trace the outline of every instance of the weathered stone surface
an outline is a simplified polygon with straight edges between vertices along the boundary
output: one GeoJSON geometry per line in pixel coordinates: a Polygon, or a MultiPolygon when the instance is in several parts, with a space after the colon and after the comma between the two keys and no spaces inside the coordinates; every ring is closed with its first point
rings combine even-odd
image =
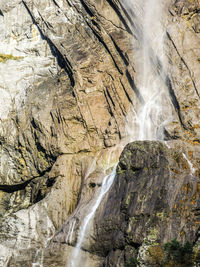
{"type": "Polygon", "coordinates": [[[184,132],[181,133],[176,124],[168,126],[170,134],[183,139],[189,140],[189,142],[199,143],[200,133],[199,120],[200,122],[200,96],[199,71],[200,63],[198,59],[200,50],[199,35],[197,31],[199,18],[198,15],[200,7],[199,1],[181,1],[176,1],[171,7],[170,10],[172,20],[168,27],[167,32],[170,62],[169,71],[169,75],[171,79],[174,96],[178,102],[177,108],[184,132]],[[170,131],[174,128],[174,131],[170,131]]]}
{"type": "MultiPolygon", "coordinates": [[[[77,160],[87,158],[90,152],[92,156],[98,151],[116,144],[125,135],[124,128],[124,121],[131,99],[134,94],[130,81],[133,77],[131,50],[131,40],[130,23],[121,8],[124,19],[120,20],[119,16],[107,2],[103,9],[99,1],[96,10],[90,3],[58,1],[1,1],[0,5],[1,35],[0,57],[1,79],[0,83],[1,91],[1,123],[0,127],[1,153],[1,180],[0,184],[1,194],[1,217],[3,218],[19,210],[24,209],[25,217],[29,212],[28,207],[46,196],[54,183],[54,188],[50,194],[48,203],[46,216],[50,213],[56,227],[60,227],[68,214],[75,208],[81,184],[84,176],[79,168],[83,163],[77,163],[77,160]],[[65,185],[70,192],[64,192],[65,185]],[[70,161],[76,155],[77,159],[70,161]],[[70,180],[71,186],[66,185],[70,180]],[[76,171],[69,172],[69,168],[76,171]],[[126,74],[130,72],[129,79],[126,74]],[[53,170],[57,169],[57,173],[53,170]]],[[[2,264],[5,263],[5,256],[2,252],[2,264]]]]}
{"type": "MultiPolygon", "coordinates": [[[[9,47],[2,45],[1,50],[2,55],[20,56],[19,60],[8,59],[4,62],[0,62],[1,67],[2,83],[1,87],[5,94],[10,94],[13,102],[8,108],[4,105],[1,127],[1,177],[1,186],[15,186],[42,176],[49,171],[59,155],[84,151],[96,151],[105,147],[115,145],[124,134],[124,118],[127,112],[133,94],[131,86],[126,74],[131,66],[131,60],[123,55],[127,50],[131,51],[131,33],[127,32],[128,24],[126,16],[122,22],[107,2],[107,8],[99,8],[100,3],[96,6],[100,13],[96,14],[91,4],[86,9],[79,3],[70,4],[64,1],[57,2],[53,1],[35,1],[33,6],[32,1],[13,2],[9,5],[6,1],[2,1],[0,7],[1,11],[2,43],[9,43],[9,47]],[[28,59],[30,63],[34,73],[23,73],[22,68],[28,59]],[[12,79],[13,76],[18,77],[20,90],[16,86],[16,81],[12,79]],[[106,18],[109,14],[108,8],[112,14],[112,23],[106,18]],[[15,66],[14,74],[9,70],[9,66],[15,66]],[[46,63],[47,59],[53,61],[52,66],[46,63]],[[42,72],[39,65],[34,62],[40,60],[42,72]],[[22,19],[19,20],[14,19],[16,14],[22,19]],[[12,21],[8,23],[8,18],[13,17],[12,21]],[[120,44],[123,48],[123,52],[120,52],[120,44]],[[98,17],[99,23],[94,22],[98,17]],[[13,31],[17,36],[13,37],[13,31]],[[45,53],[42,52],[45,45],[45,53]],[[15,91],[11,91],[14,86],[15,91]]],[[[8,97],[2,94],[2,102],[8,101],[8,97]]],[[[29,71],[27,65],[25,70],[29,71]]]]}
{"type": "MultiPolygon", "coordinates": [[[[139,258],[143,266],[153,266],[149,257],[149,251],[156,246],[160,248],[159,246],[176,238],[183,244],[188,241],[194,244],[198,241],[200,216],[199,211],[200,207],[199,196],[199,170],[198,165],[192,166],[188,158],[192,156],[199,162],[200,158],[200,146],[195,147],[186,143],[178,141],[165,142],[151,141],[139,141],[128,144],[121,155],[117,170],[117,174],[111,189],[96,213],[93,227],[90,225],[90,232],[87,232],[80,253],[80,258],[84,260],[84,252],[86,251],[93,255],[100,257],[97,266],[122,266],[132,258],[139,258]]],[[[69,225],[70,219],[67,224],[64,224],[62,230],[59,231],[45,251],[44,266],[48,266],[55,263],[54,258],[59,259],[54,266],[62,266],[64,259],[69,263],[70,248],[76,244],[76,227],[80,224],[75,221],[75,228],[73,232],[69,225]],[[73,234],[71,242],[67,237],[71,232],[73,234]]],[[[73,219],[78,220],[77,213],[73,219]]]]}
{"type": "MultiPolygon", "coordinates": [[[[127,261],[132,257],[136,257],[134,250],[138,251],[141,261],[148,257],[148,248],[157,244],[163,244],[176,238],[185,244],[186,241],[197,242],[200,217],[199,211],[200,207],[199,194],[199,177],[198,173],[192,174],[187,160],[184,158],[181,150],[166,147],[162,142],[145,142],[135,142],[127,145],[120,157],[120,161],[117,170],[117,175],[114,183],[103,205],[97,213],[95,218],[96,232],[95,240],[98,242],[89,249],[99,255],[106,257],[106,266],[124,266],[124,260],[127,261]],[[116,253],[120,256],[122,262],[116,265],[116,253]],[[132,251],[130,254],[130,247],[132,251]]],[[[200,147],[196,151],[196,157],[200,160],[200,147]]]]}
{"type": "MultiPolygon", "coordinates": [[[[109,159],[113,147],[127,136],[126,118],[130,108],[136,112],[141,101],[141,96],[138,90],[141,74],[137,66],[141,53],[141,21],[136,0],[131,10],[125,1],[104,0],[100,1],[88,0],[67,1],[61,0],[37,0],[11,1],[1,0],[0,5],[0,198],[0,224],[1,228],[0,247],[0,266],[28,266],[43,260],[41,249],[47,245],[47,241],[61,227],[62,231],[57,232],[53,241],[59,249],[45,251],[44,265],[63,266],[71,251],[71,245],[75,245],[78,223],[70,245],[65,239],[69,230],[70,215],[75,212],[80,223],[87,208],[86,203],[93,198],[101,185],[102,177],[117,160],[121,149],[109,159]]],[[[170,117],[165,126],[165,137],[171,149],[159,143],[148,143],[131,145],[124,152],[120,166],[123,173],[119,173],[109,196],[112,200],[102,206],[98,213],[100,224],[91,231],[91,235],[97,231],[97,243],[89,234],[84,244],[86,250],[94,254],[94,261],[89,264],[96,267],[106,259],[107,266],[123,266],[124,259],[136,254],[139,246],[145,244],[145,238],[163,242],[174,237],[193,241],[197,232],[198,207],[199,147],[200,134],[199,127],[200,112],[199,59],[199,1],[165,1],[172,4],[170,8],[165,10],[163,16],[167,22],[166,50],[169,62],[169,68],[167,67],[166,93],[163,103],[171,103],[165,114],[166,118],[170,117]],[[195,171],[192,176],[190,162],[194,166],[195,171]],[[134,224],[134,220],[138,220],[139,228],[134,224]],[[136,155],[131,163],[133,151],[136,155]],[[124,157],[129,150],[128,158],[124,157]],[[184,158],[183,151],[189,161],[184,158]]],[[[142,8],[144,2],[139,1],[142,8]]]]}

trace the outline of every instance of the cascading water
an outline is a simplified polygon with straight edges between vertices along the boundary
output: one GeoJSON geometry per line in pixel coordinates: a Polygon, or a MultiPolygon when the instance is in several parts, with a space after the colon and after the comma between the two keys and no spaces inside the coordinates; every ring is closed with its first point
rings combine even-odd
{"type": "Polygon", "coordinates": [[[164,47],[165,33],[165,29],[163,25],[163,18],[162,16],[165,5],[164,1],[160,0],[148,0],[140,1],[136,0],[131,3],[128,3],[129,9],[131,8],[137,11],[139,24],[139,32],[141,32],[140,43],[141,49],[138,53],[138,59],[136,63],[137,73],[137,86],[141,96],[142,102],[137,109],[137,111],[133,111],[128,114],[128,120],[127,128],[131,140],[162,140],[164,137],[164,125],[169,122],[170,118],[172,118],[170,107],[169,99],[165,82],[166,80],[166,72],[165,68],[167,64],[166,63],[164,47]]]}
{"type": "MultiPolygon", "coordinates": [[[[161,21],[162,13],[164,2],[160,0],[136,0],[131,2],[127,3],[129,9],[137,10],[139,23],[138,28],[138,32],[142,32],[140,38],[140,43],[139,60],[137,60],[136,65],[138,71],[137,84],[142,100],[137,110],[133,110],[128,114],[126,127],[127,131],[127,138],[124,144],[130,141],[141,140],[163,140],[163,128],[166,118],[170,116],[169,111],[166,117],[165,114],[168,108],[166,110],[168,95],[167,97],[165,81],[166,80],[165,73],[163,66],[165,65],[163,44],[165,35],[161,21]]],[[[101,188],[98,193],[99,194],[90,210],[83,220],[80,226],[77,238],[77,242],[67,266],[72,267],[78,267],[80,262],[79,254],[87,231],[90,231],[89,226],[103,198],[113,183],[115,175],[115,167],[111,174],[105,175],[101,188]]],[[[81,261],[81,266],[89,266],[82,263],[81,261]]],[[[72,236],[72,232],[67,235],[72,236]]]]}
{"type": "Polygon", "coordinates": [[[116,172],[116,167],[115,165],[112,172],[104,177],[101,187],[99,191],[99,194],[94,205],[91,210],[84,219],[80,227],[78,235],[77,243],[72,255],[71,258],[70,262],[68,266],[73,267],[79,266],[79,252],[88,226],[90,222],[94,216],[96,211],[100,204],[104,196],[108,191],[113,183],[116,172]]]}
{"type": "Polygon", "coordinates": [[[185,153],[181,153],[183,154],[183,158],[187,161],[188,164],[190,169],[191,175],[194,175],[196,170],[195,169],[192,163],[187,157],[185,153]]]}

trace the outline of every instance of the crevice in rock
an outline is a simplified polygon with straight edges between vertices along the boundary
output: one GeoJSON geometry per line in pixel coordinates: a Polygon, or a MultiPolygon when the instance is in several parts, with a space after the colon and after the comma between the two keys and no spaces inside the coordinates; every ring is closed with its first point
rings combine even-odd
{"type": "Polygon", "coordinates": [[[0,16],[4,16],[1,10],[0,11],[0,16]]]}
{"type": "Polygon", "coordinates": [[[2,191],[8,193],[12,193],[18,191],[23,190],[35,179],[43,176],[48,172],[50,171],[52,167],[50,167],[44,171],[40,173],[40,175],[33,177],[30,179],[22,183],[10,185],[0,185],[0,191],[2,191]]]}
{"type": "Polygon", "coordinates": [[[139,243],[133,242],[132,240],[128,239],[127,242],[129,245],[137,250],[140,248],[141,244],[139,243]]]}
{"type": "Polygon", "coordinates": [[[129,102],[133,105],[133,103],[130,96],[129,95],[124,85],[121,80],[120,78],[120,82],[124,91],[127,98],[129,102]]]}
{"type": "Polygon", "coordinates": [[[54,0],[52,0],[55,5],[59,8],[60,8],[60,7],[56,1],[54,0]]]}
{"type": "Polygon", "coordinates": [[[126,29],[128,33],[131,33],[129,34],[133,35],[133,32],[132,31],[126,22],[121,13],[118,6],[111,0],[107,0],[108,3],[116,13],[118,16],[121,22],[122,22],[126,29]]]}
{"type": "Polygon", "coordinates": [[[38,10],[38,14],[39,14],[41,18],[43,23],[44,23],[48,30],[49,29],[54,27],[50,24],[50,23],[45,21],[45,20],[39,11],[38,10]]]}
{"type": "Polygon", "coordinates": [[[114,115],[112,109],[109,102],[107,93],[104,89],[104,94],[107,104],[108,110],[112,118],[114,115]]]}
{"type": "Polygon", "coordinates": [[[138,89],[135,84],[135,83],[128,70],[126,70],[126,75],[129,83],[131,87],[135,93],[141,103],[144,104],[144,100],[138,89]]]}
{"type": "Polygon", "coordinates": [[[66,1],[71,8],[72,6],[72,5],[70,1],[68,0],[66,0],[66,1]]]}
{"type": "Polygon", "coordinates": [[[165,141],[170,140],[176,140],[180,138],[180,137],[173,134],[172,136],[168,131],[167,131],[165,127],[164,128],[164,139],[165,141]]]}
{"type": "Polygon", "coordinates": [[[111,35],[110,36],[110,37],[116,49],[123,61],[126,66],[130,65],[129,64],[128,58],[126,58],[126,57],[123,53],[123,52],[117,44],[111,35]]]}
{"type": "Polygon", "coordinates": [[[32,118],[31,123],[31,125],[33,128],[41,133],[43,133],[39,124],[39,123],[36,122],[34,118],[32,118]]]}
{"type": "Polygon", "coordinates": [[[197,229],[197,234],[195,240],[194,239],[193,245],[194,245],[199,241],[200,237],[200,226],[198,230],[197,229]]]}
{"type": "MultiPolygon", "coordinates": [[[[22,2],[27,11],[31,18],[34,24],[37,28],[40,34],[42,39],[46,40],[50,48],[53,55],[57,60],[59,66],[66,71],[70,80],[71,86],[73,87],[75,86],[75,82],[72,69],[72,66],[70,62],[67,58],[65,54],[64,57],[62,54],[56,46],[43,32],[39,26],[33,15],[24,0],[22,0],[22,2]]],[[[44,21],[45,25],[47,24],[44,21]]],[[[47,27],[48,29],[48,24],[47,27]]]]}
{"type": "Polygon", "coordinates": [[[50,189],[54,184],[56,182],[56,178],[59,176],[55,176],[57,177],[49,178],[45,179],[45,183],[43,180],[38,181],[32,180],[32,185],[31,183],[32,189],[31,203],[35,204],[36,203],[42,200],[46,196],[50,189]]]}
{"type": "Polygon", "coordinates": [[[84,0],[80,0],[80,1],[82,4],[85,10],[91,18],[92,17],[94,16],[94,13],[93,13],[85,2],[84,0]]]}
{"type": "Polygon", "coordinates": [[[12,193],[17,191],[24,190],[26,187],[34,178],[31,179],[23,183],[11,185],[0,185],[0,191],[2,191],[8,193],[12,193]]]}
{"type": "Polygon", "coordinates": [[[113,100],[107,87],[106,86],[106,91],[107,95],[109,98],[115,110],[115,104],[113,100]]]}
{"type": "Polygon", "coordinates": [[[51,154],[47,154],[46,151],[38,141],[36,139],[35,145],[36,143],[37,150],[38,152],[42,152],[47,160],[53,162],[57,161],[56,160],[56,156],[55,156],[51,154]]]}
{"type": "Polygon", "coordinates": [[[183,58],[180,54],[174,42],[169,33],[170,32],[166,32],[168,38],[171,42],[176,51],[182,62],[184,64],[188,71],[193,85],[196,93],[199,98],[200,98],[200,96],[196,86],[195,82],[192,78],[191,72],[187,64],[183,58]]]}
{"type": "MultiPolygon", "coordinates": [[[[56,161],[57,157],[52,154],[48,153],[47,153],[46,149],[42,146],[38,139],[37,132],[38,131],[43,134],[43,133],[39,126],[34,119],[34,117],[31,121],[31,126],[33,127],[32,132],[33,137],[35,144],[36,147],[38,152],[42,152],[44,156],[44,157],[47,161],[50,164],[54,163],[56,161]]],[[[52,118],[54,118],[51,112],[50,114],[52,118]]]]}
{"type": "Polygon", "coordinates": [[[118,103],[122,113],[124,116],[125,118],[126,116],[126,111],[125,107],[122,102],[118,92],[116,88],[113,86],[111,86],[111,88],[116,99],[116,100],[118,103]]]}
{"type": "MultiPolygon", "coordinates": [[[[109,114],[110,112],[111,117],[113,117],[115,121],[118,132],[119,138],[120,139],[122,138],[121,135],[118,123],[113,111],[112,110],[112,106],[111,108],[110,102],[111,102],[113,106],[113,103],[114,105],[113,100],[111,101],[112,98],[111,97],[110,95],[109,97],[110,93],[108,96],[108,92],[107,87],[105,91],[104,89],[104,95],[107,103],[109,114]]],[[[113,107],[115,111],[115,104],[113,107]]]]}
{"type": "Polygon", "coordinates": [[[176,111],[178,115],[179,119],[180,122],[183,128],[186,129],[186,128],[183,122],[181,113],[179,104],[173,89],[171,81],[168,75],[166,77],[165,83],[166,82],[167,87],[169,91],[170,96],[172,103],[173,104],[176,111]]]}
{"type": "Polygon", "coordinates": [[[42,200],[43,198],[43,196],[41,192],[41,189],[39,189],[37,194],[33,202],[34,204],[42,200]]]}

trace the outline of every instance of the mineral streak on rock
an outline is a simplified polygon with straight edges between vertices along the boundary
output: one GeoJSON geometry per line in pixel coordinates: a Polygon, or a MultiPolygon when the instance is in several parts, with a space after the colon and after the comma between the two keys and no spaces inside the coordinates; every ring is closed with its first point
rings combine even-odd
{"type": "MultiPolygon", "coordinates": [[[[86,202],[90,199],[101,184],[102,170],[105,170],[106,160],[113,147],[126,137],[125,124],[129,108],[137,112],[138,105],[142,102],[138,86],[140,75],[136,67],[140,45],[140,23],[137,18],[137,10],[130,10],[122,0],[78,0],[74,1],[54,0],[1,0],[0,5],[0,190],[0,266],[29,266],[40,262],[44,256],[44,266],[65,266],[67,258],[76,239],[76,228],[70,246],[65,242],[66,228],[66,221],[78,205],[81,198],[86,202]],[[40,252],[47,245],[47,240],[56,234],[47,251],[40,252]]],[[[152,243],[168,241],[176,237],[183,242],[187,240],[195,243],[198,239],[199,213],[200,114],[199,19],[200,4],[198,0],[173,1],[169,0],[170,8],[164,11],[168,21],[166,44],[169,65],[166,82],[173,112],[172,119],[165,127],[165,138],[170,149],[160,142],[133,143],[127,146],[122,155],[118,168],[118,174],[111,191],[96,215],[95,226],[83,249],[84,256],[90,260],[90,266],[123,266],[125,259],[132,255],[142,254],[146,249],[146,240],[152,243]],[[187,160],[183,156],[183,152],[194,167],[195,173],[191,175],[187,160]]]]}

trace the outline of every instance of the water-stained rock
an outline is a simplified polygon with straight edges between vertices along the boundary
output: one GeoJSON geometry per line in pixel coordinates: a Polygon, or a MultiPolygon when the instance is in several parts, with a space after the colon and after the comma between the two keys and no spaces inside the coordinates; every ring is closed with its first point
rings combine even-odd
{"type": "MultiPolygon", "coordinates": [[[[131,143],[126,146],[120,158],[114,183],[104,203],[97,213],[95,218],[96,232],[95,240],[98,241],[91,247],[91,251],[106,258],[104,266],[112,266],[112,262],[116,262],[116,254],[120,255],[121,261],[118,266],[124,266],[124,260],[128,262],[131,257],[135,258],[139,257],[141,262],[148,259],[148,255],[149,247],[168,242],[174,239],[178,239],[182,243],[189,241],[194,244],[198,238],[199,223],[200,217],[199,211],[200,207],[199,196],[199,179],[198,172],[192,174],[187,159],[183,157],[182,151],[175,148],[168,148],[164,143],[158,142],[145,141],[131,143]]],[[[200,147],[198,149],[198,158],[200,158],[200,147]]]]}

